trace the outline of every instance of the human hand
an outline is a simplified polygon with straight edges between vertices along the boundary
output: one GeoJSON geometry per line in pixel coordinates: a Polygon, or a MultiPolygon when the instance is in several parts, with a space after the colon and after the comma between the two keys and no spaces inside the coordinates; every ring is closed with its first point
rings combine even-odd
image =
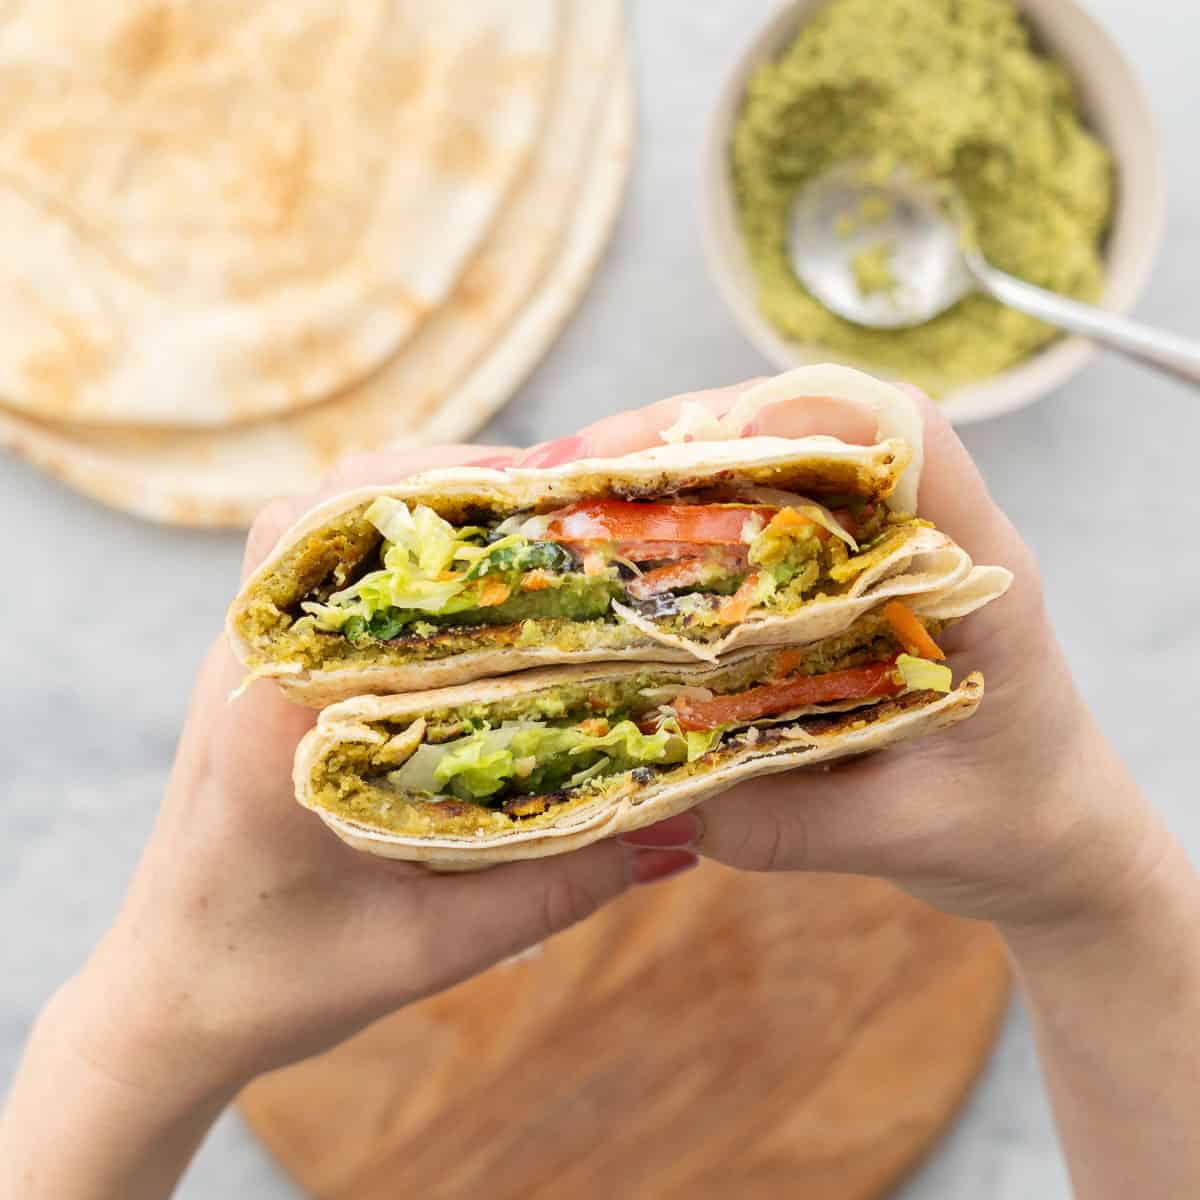
{"type": "MultiPolygon", "coordinates": [[[[984,672],[988,692],[974,719],[927,739],[825,770],[772,776],[745,783],[696,810],[626,837],[634,845],[687,847],[740,868],[840,871],[883,876],[947,911],[1019,925],[1053,921],[1067,914],[1117,903],[1152,868],[1164,846],[1163,833],[1099,734],[1073,686],[1044,606],[1036,562],[1014,527],[995,505],[965,448],[934,404],[915,391],[925,417],[925,463],[920,492],[920,512],[967,549],[976,562],[1004,565],[1015,574],[1009,594],[945,632],[942,640],[957,678],[976,668],[984,672]],[[1121,799],[1097,801],[1125,784],[1121,799]]],[[[875,415],[848,402],[823,397],[784,403],[762,410],[752,432],[792,436],[826,432],[858,444],[875,440],[875,415]]],[[[660,443],[660,431],[677,419],[680,397],[601,421],[564,442],[576,454],[614,455],[660,443]]],[[[745,385],[691,396],[721,414],[745,385]]]]}
{"type": "MultiPolygon", "coordinates": [[[[462,877],[433,876],[417,866],[358,855],[291,799],[290,766],[295,744],[314,719],[262,681],[230,706],[241,671],[220,641],[202,669],[164,806],[117,923],[82,973],[62,990],[40,1019],[0,1124],[0,1195],[40,1200],[162,1200],[222,1105],[251,1075],[321,1049],[395,1007],[444,987],[551,934],[620,893],[631,878],[646,882],[692,865],[691,849],[743,868],[839,870],[883,875],[946,909],[1002,923],[1027,987],[1064,1138],[1081,1196],[1183,1195],[1198,1176],[1185,1115],[1194,1109],[1194,1019],[1200,964],[1185,948],[1198,897],[1195,874],[1108,749],[1076,695],[1045,613],[1030,551],[992,502],[960,442],[932,405],[923,400],[927,420],[921,510],[981,562],[1005,564],[1017,579],[1009,594],[944,635],[952,667],[984,670],[989,691],[976,718],[929,739],[820,773],[796,772],[739,786],[694,813],[567,855],[462,877]],[[1150,1109],[1179,1118],[1155,1121],[1151,1138],[1138,1118],[1150,1109]],[[1152,1030],[1121,1040],[1149,1011],[1157,1016],[1152,1030]]],[[[247,548],[247,572],[293,520],[315,500],[360,483],[392,481],[421,467],[476,461],[503,466],[509,455],[457,447],[361,458],[343,469],[315,498],[271,507],[256,525],[247,548]]],[[[677,398],[595,423],[576,436],[536,447],[519,460],[536,466],[654,446],[680,411],[677,398]]],[[[766,409],[749,433],[832,433],[854,443],[874,440],[874,416],[837,401],[811,398],[766,409]]],[[[690,396],[723,413],[741,387],[690,396]]]]}
{"type": "MultiPolygon", "coordinates": [[[[116,1026],[132,1024],[171,1049],[171,1058],[202,1064],[221,1087],[324,1049],[381,1015],[454,983],[549,937],[618,895],[632,882],[648,882],[694,863],[686,851],[640,851],[609,842],[576,854],[461,875],[437,875],[418,865],[367,856],[349,849],[292,798],[291,763],[298,739],[313,725],[316,714],[286,701],[272,683],[261,681],[230,703],[244,672],[222,638],[213,645],[201,670],[163,806],[121,914],[84,975],[92,1004],[116,1026]]],[[[321,498],[367,483],[393,481],[422,468],[482,461],[496,466],[513,458],[488,447],[461,446],[365,456],[345,464],[314,496],[273,504],[257,520],[248,539],[242,576],[252,571],[293,521],[321,498]]],[[[151,1054],[142,1058],[148,1070],[159,1071],[151,1054]]]]}

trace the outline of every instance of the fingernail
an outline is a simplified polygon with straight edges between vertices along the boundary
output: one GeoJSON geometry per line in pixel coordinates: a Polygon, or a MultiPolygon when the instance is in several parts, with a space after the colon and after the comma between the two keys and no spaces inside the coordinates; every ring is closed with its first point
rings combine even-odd
{"type": "Polygon", "coordinates": [[[518,465],[526,467],[551,467],[587,457],[590,449],[589,440],[580,434],[548,442],[534,447],[518,460],[518,465]]]}
{"type": "Polygon", "coordinates": [[[757,419],[753,419],[744,426],[740,432],[740,437],[750,437],[757,436],[760,431],[759,424],[757,419]]]}
{"type": "Polygon", "coordinates": [[[698,862],[698,857],[690,852],[679,850],[648,849],[639,851],[632,860],[630,866],[630,877],[633,884],[642,885],[660,881],[688,870],[696,866],[698,862]]]}
{"type": "Polygon", "coordinates": [[[620,836],[618,840],[625,845],[638,848],[660,849],[665,848],[689,848],[698,843],[701,831],[700,819],[693,813],[686,812],[641,829],[620,836]]]}
{"type": "Polygon", "coordinates": [[[513,455],[492,455],[469,461],[466,465],[479,467],[502,468],[513,465],[515,459],[513,455]]]}

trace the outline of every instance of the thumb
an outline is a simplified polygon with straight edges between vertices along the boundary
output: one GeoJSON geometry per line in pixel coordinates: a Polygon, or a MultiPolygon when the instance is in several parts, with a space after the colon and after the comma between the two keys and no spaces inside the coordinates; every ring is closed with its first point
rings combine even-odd
{"type": "Polygon", "coordinates": [[[953,794],[953,783],[935,761],[915,750],[860,758],[814,768],[787,771],[740,784],[690,812],[624,837],[627,844],[681,847],[742,870],[763,871],[786,870],[832,871],[885,876],[904,871],[947,821],[948,797],[953,794]],[[906,771],[917,775],[923,783],[918,796],[906,783],[906,771]]]}
{"type": "Polygon", "coordinates": [[[638,850],[607,840],[574,852],[460,875],[429,875],[421,880],[419,933],[428,943],[422,948],[427,962],[438,963],[437,978],[430,990],[439,990],[538,943],[588,917],[634,885],[662,879],[695,865],[695,855],[677,850],[638,850]]]}

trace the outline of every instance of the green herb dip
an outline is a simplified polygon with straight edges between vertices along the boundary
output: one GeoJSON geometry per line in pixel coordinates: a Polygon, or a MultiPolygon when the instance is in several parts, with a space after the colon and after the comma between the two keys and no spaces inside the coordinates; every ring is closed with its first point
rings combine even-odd
{"type": "Polygon", "coordinates": [[[1064,68],[1032,50],[1029,29],[1006,0],[833,0],[810,20],[779,59],[754,73],[735,127],[732,160],[740,223],[748,246],[764,314],[783,334],[938,392],[995,374],[1033,353],[1056,335],[1049,326],[974,294],[922,327],[873,331],[835,317],[804,289],[791,269],[784,244],[788,208],[799,185],[837,162],[860,158],[885,175],[895,163],[953,182],[968,206],[980,248],[996,266],[1043,287],[1088,300],[1097,299],[1103,285],[1101,243],[1111,214],[1114,188],[1111,160],[1105,148],[1083,127],[1076,95],[1064,68]]]}

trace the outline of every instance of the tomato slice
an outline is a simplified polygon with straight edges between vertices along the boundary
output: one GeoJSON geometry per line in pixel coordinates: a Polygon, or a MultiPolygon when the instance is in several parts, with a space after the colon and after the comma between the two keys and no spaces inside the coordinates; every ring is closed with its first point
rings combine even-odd
{"type": "Polygon", "coordinates": [[[740,693],[715,697],[711,700],[697,700],[682,696],[673,706],[681,728],[686,731],[711,729],[726,725],[745,723],[813,704],[896,695],[905,689],[903,682],[897,678],[894,659],[812,676],[800,676],[779,682],[765,684],[740,693]]]}
{"type": "Polygon", "coordinates": [[[741,545],[747,520],[757,515],[764,525],[778,510],[773,507],[757,505],[667,504],[606,500],[581,502],[558,511],[549,522],[544,537],[556,542],[690,542],[707,545],[722,544],[741,545]]]}
{"type": "Polygon", "coordinates": [[[675,589],[694,586],[703,582],[708,568],[707,561],[698,558],[681,560],[648,572],[626,583],[626,592],[635,599],[644,600],[675,589]]]}

